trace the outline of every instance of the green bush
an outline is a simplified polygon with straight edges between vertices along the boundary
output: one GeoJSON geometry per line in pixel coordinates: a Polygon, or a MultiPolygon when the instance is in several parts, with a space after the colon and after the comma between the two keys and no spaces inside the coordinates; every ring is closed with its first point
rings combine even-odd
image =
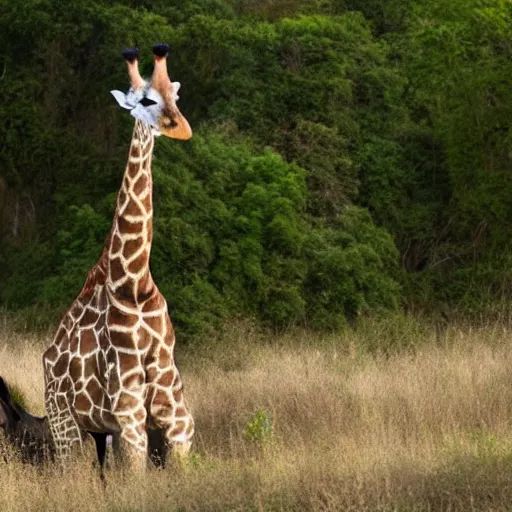
{"type": "Polygon", "coordinates": [[[246,439],[252,442],[262,443],[267,442],[271,439],[273,433],[272,426],[273,428],[272,416],[264,410],[258,410],[249,421],[243,430],[243,434],[246,439]]]}
{"type": "Polygon", "coordinates": [[[404,303],[412,310],[434,311],[440,304],[473,316],[509,301],[512,202],[510,146],[512,95],[504,77],[510,68],[512,12],[506,2],[421,0],[267,1],[104,2],[100,0],[72,1],[64,11],[50,1],[0,2],[0,76],[3,98],[0,113],[0,304],[39,325],[41,318],[34,311],[62,311],[80,289],[88,269],[98,257],[111,224],[116,195],[124,168],[132,119],[115,104],[108,91],[127,86],[126,71],[119,54],[123,47],[140,45],[142,73],[150,74],[150,49],[157,39],[171,43],[170,75],[183,83],[179,105],[195,130],[191,142],[158,140],[154,159],[155,223],[152,270],[180,330],[187,334],[216,332],[226,317],[248,316],[276,329],[298,324],[335,330],[365,314],[397,309],[404,303]]]}

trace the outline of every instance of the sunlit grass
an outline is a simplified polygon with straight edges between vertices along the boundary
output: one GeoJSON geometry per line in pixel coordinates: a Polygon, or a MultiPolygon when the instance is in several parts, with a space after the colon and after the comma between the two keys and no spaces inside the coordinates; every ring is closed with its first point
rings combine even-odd
{"type": "MultiPolygon", "coordinates": [[[[500,324],[478,329],[451,327],[442,332],[416,320],[398,317],[394,320],[368,321],[354,331],[322,336],[300,331],[272,337],[234,324],[222,339],[194,347],[176,347],[177,357],[186,387],[186,395],[197,422],[193,454],[186,469],[170,468],[141,477],[109,471],[106,490],[102,487],[89,459],[62,474],[56,467],[39,470],[12,461],[0,464],[0,510],[13,512],[44,510],[118,511],[227,510],[509,510],[512,499],[512,355],[509,329],[500,324]]],[[[23,390],[30,411],[42,413],[42,375],[39,358],[46,339],[15,334],[5,329],[0,336],[0,374],[23,390]]]]}

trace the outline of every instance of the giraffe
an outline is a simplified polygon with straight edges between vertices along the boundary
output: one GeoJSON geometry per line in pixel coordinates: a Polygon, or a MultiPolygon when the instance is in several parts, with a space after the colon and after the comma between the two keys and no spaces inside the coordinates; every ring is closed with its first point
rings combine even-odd
{"type": "Polygon", "coordinates": [[[89,271],[82,289],[64,316],[52,342],[43,354],[45,385],[45,404],[58,461],[67,460],[76,447],[81,447],[87,432],[104,442],[105,434],[113,434],[119,441],[122,452],[131,468],[137,471],[144,470],[147,456],[147,426],[163,430],[166,443],[178,457],[188,454],[194,430],[194,422],[184,400],[182,380],[174,361],[175,336],[165,300],[152,279],[149,264],[152,236],[152,181],[151,164],[155,136],[162,134],[169,137],[183,140],[191,137],[192,130],[176,105],[179,83],[170,81],[167,70],[168,45],[160,44],[153,47],[154,69],[151,81],[146,83],[138,71],[138,50],[126,50],[123,54],[127,63],[131,84],[128,95],[112,90],[115,99],[136,118],[127,163],[118,197],[112,228],[98,262],[89,271]]]}

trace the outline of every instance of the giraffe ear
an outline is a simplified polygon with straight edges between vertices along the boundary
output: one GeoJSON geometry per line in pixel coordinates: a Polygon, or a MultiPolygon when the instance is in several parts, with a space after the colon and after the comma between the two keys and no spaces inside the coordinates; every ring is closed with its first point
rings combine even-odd
{"type": "Polygon", "coordinates": [[[127,95],[120,91],[116,90],[112,90],[111,93],[114,97],[120,106],[123,108],[130,110],[133,108],[133,105],[128,104],[127,101],[127,95]]]}
{"type": "Polygon", "coordinates": [[[176,102],[179,98],[178,93],[181,87],[181,83],[179,82],[172,82],[173,91],[175,96],[175,100],[176,102]]]}

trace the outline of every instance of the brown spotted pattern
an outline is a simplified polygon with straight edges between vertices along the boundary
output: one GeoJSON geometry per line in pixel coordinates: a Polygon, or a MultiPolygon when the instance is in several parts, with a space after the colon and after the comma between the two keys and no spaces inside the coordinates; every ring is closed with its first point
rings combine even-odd
{"type": "Polygon", "coordinates": [[[45,402],[58,457],[64,460],[76,446],[81,446],[86,432],[120,433],[123,448],[133,467],[142,468],[146,465],[147,442],[146,425],[151,425],[164,429],[166,439],[174,454],[183,455],[188,453],[194,429],[194,423],[185,403],[181,378],[175,364],[173,354],[175,339],[165,300],[152,280],[149,268],[152,233],[152,186],[151,167],[154,139],[151,129],[137,120],[134,130],[127,165],[119,195],[112,230],[100,260],[90,271],[82,290],[63,318],[53,342],[43,354],[45,381],[45,402]]]}

